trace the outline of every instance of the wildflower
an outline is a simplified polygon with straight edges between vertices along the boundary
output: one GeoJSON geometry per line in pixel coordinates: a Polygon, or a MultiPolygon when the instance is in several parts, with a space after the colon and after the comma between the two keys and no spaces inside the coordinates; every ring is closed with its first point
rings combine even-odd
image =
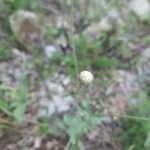
{"type": "Polygon", "coordinates": [[[91,72],[87,71],[83,71],[80,73],[80,77],[81,81],[82,81],[86,84],[88,84],[92,82],[93,80],[93,76],[91,72]]]}

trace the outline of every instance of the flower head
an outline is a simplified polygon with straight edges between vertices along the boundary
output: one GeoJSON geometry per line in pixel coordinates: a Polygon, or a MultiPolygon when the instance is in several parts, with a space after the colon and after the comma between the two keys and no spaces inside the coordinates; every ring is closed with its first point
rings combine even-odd
{"type": "Polygon", "coordinates": [[[93,80],[93,74],[91,72],[87,71],[83,71],[80,73],[80,77],[81,81],[82,81],[86,84],[88,84],[92,82],[93,80]]]}

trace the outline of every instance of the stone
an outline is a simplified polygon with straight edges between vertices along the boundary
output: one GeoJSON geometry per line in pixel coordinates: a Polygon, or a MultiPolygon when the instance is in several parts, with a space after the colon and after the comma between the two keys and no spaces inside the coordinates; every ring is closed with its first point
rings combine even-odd
{"type": "Polygon", "coordinates": [[[113,22],[113,26],[116,26],[117,29],[118,25],[120,26],[121,24],[121,26],[124,25],[125,22],[124,21],[121,15],[121,12],[118,10],[114,8],[112,8],[107,12],[108,18],[111,18],[109,19],[113,22]]]}
{"type": "Polygon", "coordinates": [[[10,25],[11,29],[15,36],[18,41],[26,47],[32,46],[37,44],[38,46],[39,42],[39,28],[38,19],[37,15],[33,12],[25,10],[18,10],[18,11],[11,15],[9,19],[10,21],[10,25]]]}
{"type": "Polygon", "coordinates": [[[40,137],[36,137],[34,143],[34,147],[35,149],[39,149],[42,143],[42,138],[40,137]]]}
{"type": "Polygon", "coordinates": [[[52,45],[47,45],[46,47],[45,45],[44,52],[45,56],[48,58],[52,58],[54,54],[59,52],[58,49],[57,49],[52,45]]]}
{"type": "Polygon", "coordinates": [[[119,19],[120,17],[119,11],[117,9],[113,8],[111,8],[108,12],[108,16],[115,19],[119,19]]]}
{"type": "Polygon", "coordinates": [[[143,53],[141,57],[139,62],[138,73],[138,78],[139,84],[143,90],[144,90],[149,93],[150,93],[150,47],[146,49],[143,53]]]}
{"type": "Polygon", "coordinates": [[[67,42],[64,36],[61,36],[54,41],[56,45],[58,45],[63,47],[67,47],[67,42]]]}
{"type": "Polygon", "coordinates": [[[130,11],[131,9],[138,17],[141,21],[148,20],[150,17],[150,4],[148,0],[132,0],[129,4],[130,11]]]}
{"type": "Polygon", "coordinates": [[[46,144],[46,150],[54,150],[52,149],[56,150],[63,149],[62,146],[57,140],[53,139],[52,141],[48,141],[46,144]]]}
{"type": "Polygon", "coordinates": [[[95,23],[92,24],[92,25],[88,27],[87,28],[84,32],[85,35],[87,35],[91,36],[95,39],[99,38],[102,32],[108,32],[112,30],[112,24],[110,23],[108,18],[106,17],[102,18],[99,22],[95,23]]]}
{"type": "Polygon", "coordinates": [[[68,86],[71,81],[72,80],[68,77],[67,77],[62,81],[64,86],[68,86]]]}
{"type": "Polygon", "coordinates": [[[0,80],[5,86],[11,88],[9,89],[14,88],[16,88],[25,76],[31,76],[28,78],[31,82],[33,78],[34,81],[36,75],[37,75],[36,71],[32,69],[32,70],[28,68],[27,67],[27,62],[29,62],[30,61],[32,57],[29,57],[31,56],[27,54],[22,51],[18,50],[20,49],[12,49],[12,57],[11,62],[9,61],[4,63],[0,65],[0,80]]]}
{"type": "Polygon", "coordinates": [[[124,96],[126,95],[120,94],[116,94],[115,96],[111,96],[108,100],[109,102],[106,106],[107,109],[110,114],[117,115],[121,113],[124,113],[126,109],[127,103],[127,97],[124,96]]]}
{"type": "Polygon", "coordinates": [[[70,27],[68,22],[66,18],[67,17],[63,18],[60,16],[56,16],[58,17],[54,17],[56,18],[56,22],[55,25],[58,29],[61,28],[62,28],[62,25],[65,29],[69,29],[70,27]]]}
{"type": "Polygon", "coordinates": [[[62,113],[66,112],[70,110],[74,107],[75,103],[74,102],[74,98],[71,96],[63,97],[65,98],[61,99],[55,96],[56,97],[53,97],[56,109],[57,109],[57,113],[61,114],[62,113]]]}
{"type": "Polygon", "coordinates": [[[105,18],[102,18],[99,25],[101,30],[103,31],[107,31],[106,32],[111,30],[112,29],[112,25],[110,23],[108,18],[107,17],[103,17],[105,18]]]}
{"type": "Polygon", "coordinates": [[[53,95],[51,100],[46,99],[42,99],[40,104],[40,108],[37,116],[39,117],[46,116],[49,118],[52,118],[54,116],[58,116],[64,114],[66,112],[73,112],[75,109],[76,104],[75,103],[74,98],[71,96],[66,96],[66,97],[58,95],[53,95]]]}
{"type": "Polygon", "coordinates": [[[70,84],[71,80],[69,77],[64,74],[58,74],[58,76],[57,80],[61,83],[62,83],[63,86],[68,86],[70,84]]]}
{"type": "Polygon", "coordinates": [[[131,107],[135,107],[139,105],[140,104],[140,100],[136,98],[133,98],[128,101],[128,105],[131,107]]]}
{"type": "Polygon", "coordinates": [[[139,85],[137,79],[137,75],[133,72],[126,71],[122,70],[114,70],[113,73],[112,72],[114,82],[109,85],[107,89],[105,94],[108,96],[114,95],[116,93],[121,93],[127,96],[131,93],[133,93],[131,94],[139,92],[139,85]]]}
{"type": "Polygon", "coordinates": [[[54,82],[52,82],[48,80],[47,81],[46,79],[45,84],[49,92],[51,92],[53,94],[60,95],[64,95],[64,89],[62,85],[54,82]]]}

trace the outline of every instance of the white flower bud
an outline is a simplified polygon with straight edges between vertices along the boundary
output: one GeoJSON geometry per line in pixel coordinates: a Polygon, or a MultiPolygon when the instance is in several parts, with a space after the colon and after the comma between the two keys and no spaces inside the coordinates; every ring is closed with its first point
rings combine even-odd
{"type": "Polygon", "coordinates": [[[92,82],[93,80],[93,76],[91,72],[87,71],[83,71],[80,73],[80,77],[81,81],[82,81],[86,84],[88,84],[92,82]]]}

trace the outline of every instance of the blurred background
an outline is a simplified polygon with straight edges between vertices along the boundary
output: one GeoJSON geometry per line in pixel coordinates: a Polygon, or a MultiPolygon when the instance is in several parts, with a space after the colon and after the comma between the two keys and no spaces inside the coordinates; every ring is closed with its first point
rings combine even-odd
{"type": "Polygon", "coordinates": [[[105,150],[150,150],[150,0],[0,0],[0,149],[4,150],[105,150]],[[80,72],[87,70],[93,74],[94,78],[93,82],[89,84],[84,84],[80,79],[80,72]]]}

